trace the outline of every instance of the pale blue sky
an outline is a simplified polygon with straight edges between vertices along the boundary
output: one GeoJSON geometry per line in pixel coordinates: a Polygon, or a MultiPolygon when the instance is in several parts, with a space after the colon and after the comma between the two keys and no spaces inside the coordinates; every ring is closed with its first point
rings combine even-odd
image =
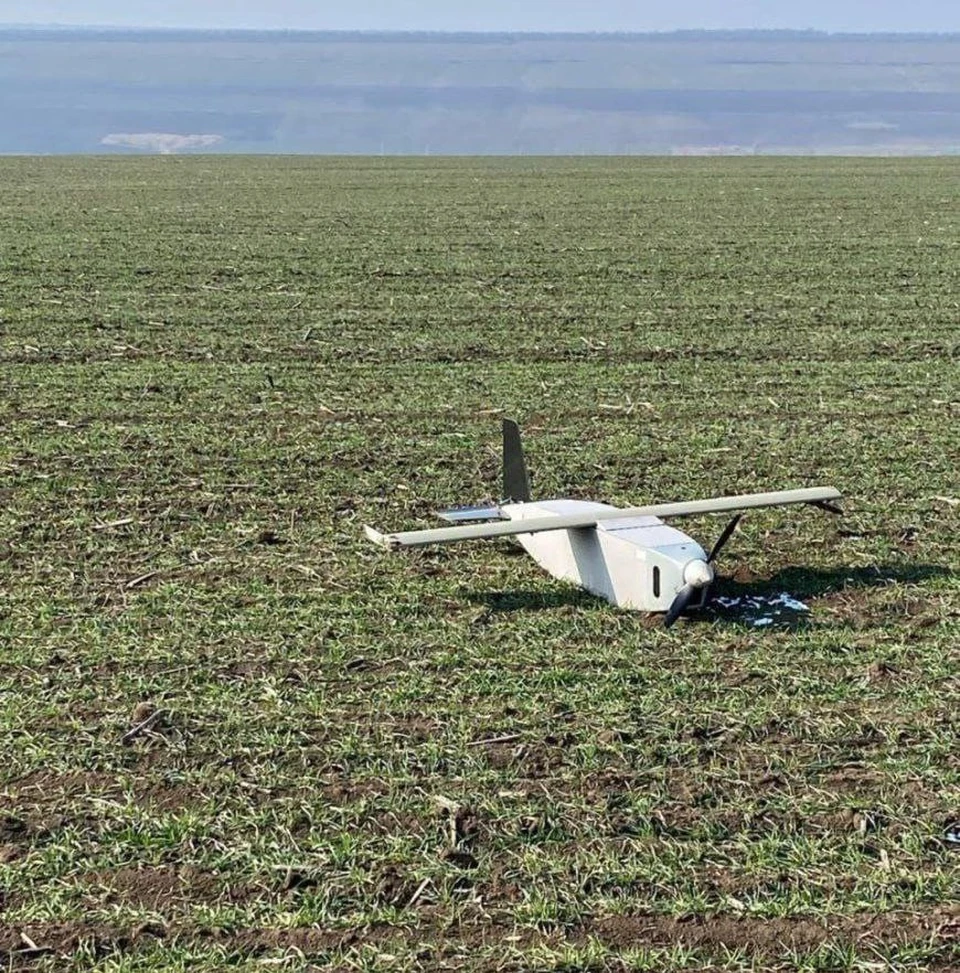
{"type": "Polygon", "coordinates": [[[809,28],[836,31],[960,31],[960,4],[955,0],[811,0],[801,3],[775,0],[589,0],[355,0],[0,0],[0,23],[111,24],[121,26],[398,30],[639,31],[684,28],[809,28]]]}

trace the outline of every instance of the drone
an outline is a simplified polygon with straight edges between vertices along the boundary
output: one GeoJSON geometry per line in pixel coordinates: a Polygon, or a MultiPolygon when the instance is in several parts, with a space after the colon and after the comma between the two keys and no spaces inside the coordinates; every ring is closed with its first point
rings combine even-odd
{"type": "Polygon", "coordinates": [[[503,502],[440,511],[439,517],[455,526],[385,534],[365,525],[364,532],[371,541],[389,550],[485,538],[512,537],[553,577],[577,585],[619,607],[639,611],[665,614],[665,626],[669,628],[688,610],[704,607],[716,576],[714,564],[746,510],[807,503],[833,513],[843,512],[832,503],[842,497],[838,490],[827,486],[620,508],[603,503],[571,499],[533,500],[517,422],[503,420],[503,502]],[[694,539],[661,519],[735,511],[708,554],[694,539]]]}

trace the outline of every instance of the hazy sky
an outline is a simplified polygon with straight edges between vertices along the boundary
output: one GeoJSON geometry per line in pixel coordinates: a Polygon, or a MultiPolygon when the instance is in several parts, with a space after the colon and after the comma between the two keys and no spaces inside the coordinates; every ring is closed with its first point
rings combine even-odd
{"type": "Polygon", "coordinates": [[[0,23],[110,24],[121,26],[399,30],[518,30],[561,31],[667,30],[678,28],[809,28],[836,31],[960,31],[960,4],[955,0],[812,0],[801,3],[773,0],[676,0],[666,3],[653,0],[470,0],[297,0],[0,0],[0,23]]]}

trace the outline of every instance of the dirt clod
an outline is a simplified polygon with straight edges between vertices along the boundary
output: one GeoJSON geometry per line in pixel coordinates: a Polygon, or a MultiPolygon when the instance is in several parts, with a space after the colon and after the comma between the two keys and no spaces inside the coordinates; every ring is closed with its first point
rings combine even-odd
{"type": "Polygon", "coordinates": [[[135,705],[131,713],[129,721],[131,728],[135,727],[148,719],[155,714],[157,708],[155,704],[149,701],[141,701],[135,705]]]}

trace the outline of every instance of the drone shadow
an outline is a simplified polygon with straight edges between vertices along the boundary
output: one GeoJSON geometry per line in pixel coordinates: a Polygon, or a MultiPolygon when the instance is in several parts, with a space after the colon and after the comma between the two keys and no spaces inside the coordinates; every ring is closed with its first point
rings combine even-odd
{"type": "Polygon", "coordinates": [[[503,591],[481,592],[466,592],[467,599],[474,603],[485,606],[490,613],[503,613],[541,611],[573,606],[588,609],[602,609],[608,604],[605,600],[586,591],[559,581],[559,587],[553,591],[535,591],[527,589],[514,589],[503,591]]]}
{"type": "Polygon", "coordinates": [[[934,579],[953,576],[956,572],[951,568],[941,565],[897,562],[854,568],[819,569],[793,566],[784,568],[769,577],[719,577],[716,587],[717,593],[735,596],[746,592],[761,593],[784,590],[797,597],[822,597],[844,590],[884,587],[895,584],[920,584],[934,579]]]}
{"type": "MultiPolygon", "coordinates": [[[[957,572],[943,565],[890,563],[858,568],[818,569],[792,566],[782,569],[767,577],[717,577],[707,607],[688,614],[687,621],[716,621],[753,628],[773,627],[795,629],[811,624],[810,613],[802,603],[806,599],[826,598],[837,593],[853,593],[895,585],[919,585],[935,579],[955,576],[957,572]]],[[[470,592],[465,596],[471,601],[485,606],[489,615],[548,610],[573,606],[585,609],[605,610],[609,607],[606,601],[582,589],[563,584],[553,591],[535,591],[526,589],[486,592],[470,592]]],[[[657,616],[641,615],[649,619],[657,616]]]]}

